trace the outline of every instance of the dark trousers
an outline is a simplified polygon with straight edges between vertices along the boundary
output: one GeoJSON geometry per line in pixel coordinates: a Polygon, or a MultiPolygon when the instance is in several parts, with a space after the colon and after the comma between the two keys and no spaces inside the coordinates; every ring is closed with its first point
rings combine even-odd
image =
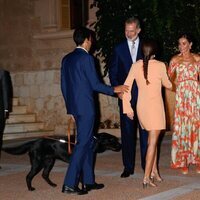
{"type": "Polygon", "coordinates": [[[133,172],[134,174],[135,162],[136,147],[137,135],[137,128],[139,127],[140,150],[141,156],[141,166],[143,170],[145,169],[145,165],[146,155],[148,143],[148,132],[141,128],[138,122],[136,111],[134,114],[134,119],[132,120],[127,117],[128,116],[124,114],[123,115],[121,105],[120,108],[120,114],[121,132],[122,152],[122,157],[123,161],[124,169],[132,173],[133,172]]]}
{"type": "Polygon", "coordinates": [[[0,115],[0,158],[1,156],[1,152],[3,141],[3,134],[5,126],[5,120],[4,116],[1,117],[0,115]]]}
{"type": "Polygon", "coordinates": [[[83,115],[81,116],[74,116],[76,122],[77,132],[77,142],[73,151],[68,168],[64,181],[64,185],[65,185],[72,188],[78,186],[81,177],[83,184],[94,184],[94,151],[93,153],[94,146],[93,131],[94,123],[94,119],[95,119],[94,115],[83,115]]]}

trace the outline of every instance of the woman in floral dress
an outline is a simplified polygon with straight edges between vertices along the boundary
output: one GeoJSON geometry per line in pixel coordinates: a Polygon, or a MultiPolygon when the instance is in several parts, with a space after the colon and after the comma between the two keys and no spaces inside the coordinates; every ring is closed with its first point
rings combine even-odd
{"type": "Polygon", "coordinates": [[[172,147],[171,156],[172,160],[171,167],[174,168],[180,168],[183,174],[188,174],[188,168],[190,164],[196,165],[196,172],[200,174],[200,84],[199,80],[200,74],[200,55],[196,54],[190,52],[192,45],[192,41],[188,35],[184,34],[179,37],[178,46],[180,53],[176,55],[171,59],[170,64],[168,71],[169,77],[171,78],[176,74],[176,94],[174,119],[172,141],[172,147]]]}

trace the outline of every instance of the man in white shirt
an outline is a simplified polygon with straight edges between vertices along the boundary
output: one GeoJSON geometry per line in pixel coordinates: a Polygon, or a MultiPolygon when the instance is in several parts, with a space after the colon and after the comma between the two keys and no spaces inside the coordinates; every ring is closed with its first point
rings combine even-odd
{"type": "MultiPolygon", "coordinates": [[[[119,44],[114,48],[113,55],[110,63],[109,74],[110,81],[112,86],[120,85],[124,83],[129,72],[131,65],[138,60],[142,58],[141,46],[141,42],[139,36],[141,30],[140,25],[138,18],[133,17],[126,20],[125,25],[125,35],[126,39],[119,44]]],[[[123,161],[124,169],[121,175],[122,178],[126,178],[133,174],[134,174],[135,162],[136,141],[137,137],[137,130],[138,126],[139,126],[140,138],[141,161],[141,165],[144,171],[145,167],[145,161],[147,146],[148,135],[146,131],[141,129],[140,125],[139,125],[138,121],[136,113],[136,106],[138,93],[138,89],[136,83],[134,83],[132,89],[132,97],[131,104],[134,110],[135,115],[133,120],[130,120],[127,116],[123,114],[122,105],[122,93],[117,95],[119,104],[120,114],[121,135],[122,147],[122,157],[123,161]]]]}

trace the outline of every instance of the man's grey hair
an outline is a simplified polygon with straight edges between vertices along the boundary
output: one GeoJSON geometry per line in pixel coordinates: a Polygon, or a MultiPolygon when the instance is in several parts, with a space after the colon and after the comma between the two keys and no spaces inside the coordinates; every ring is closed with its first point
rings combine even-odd
{"type": "Polygon", "coordinates": [[[136,17],[130,17],[132,18],[128,18],[125,22],[125,24],[130,24],[135,23],[138,29],[139,27],[140,29],[140,22],[138,18],[136,17]]]}

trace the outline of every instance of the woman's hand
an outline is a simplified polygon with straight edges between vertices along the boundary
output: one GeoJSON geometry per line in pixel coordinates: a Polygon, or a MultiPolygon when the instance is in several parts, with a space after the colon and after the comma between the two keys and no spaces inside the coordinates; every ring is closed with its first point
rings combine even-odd
{"type": "Polygon", "coordinates": [[[134,117],[134,112],[130,112],[132,113],[127,113],[127,117],[131,119],[132,121],[134,117]]]}
{"type": "Polygon", "coordinates": [[[121,85],[114,87],[114,93],[121,93],[128,92],[129,88],[129,86],[125,85],[121,85]]]}
{"type": "Polygon", "coordinates": [[[125,93],[117,93],[118,98],[122,100],[123,98],[123,94],[125,93]]]}

